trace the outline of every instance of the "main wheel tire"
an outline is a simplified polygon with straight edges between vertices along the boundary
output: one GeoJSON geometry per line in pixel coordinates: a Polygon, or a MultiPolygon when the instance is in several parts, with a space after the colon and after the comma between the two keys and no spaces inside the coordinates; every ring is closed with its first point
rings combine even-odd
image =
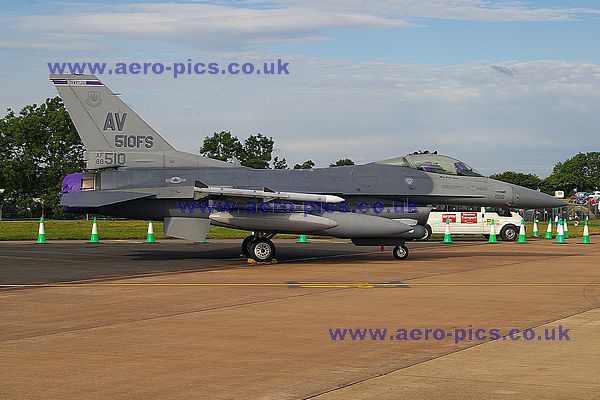
{"type": "Polygon", "coordinates": [[[502,240],[507,241],[514,241],[517,239],[518,235],[518,229],[516,226],[512,225],[507,225],[502,228],[502,229],[500,233],[500,236],[502,240]]]}
{"type": "Polygon", "coordinates": [[[251,253],[251,244],[254,239],[255,241],[255,236],[253,235],[248,235],[243,241],[241,245],[242,253],[245,256],[249,258],[251,253]]]}
{"type": "Polygon", "coordinates": [[[393,250],[393,256],[398,260],[403,260],[408,258],[409,252],[408,247],[404,245],[398,245],[400,246],[395,246],[393,250]]]}
{"type": "Polygon", "coordinates": [[[252,241],[250,254],[252,258],[258,262],[268,262],[272,261],[275,255],[275,246],[271,240],[264,238],[259,238],[252,241]]]}

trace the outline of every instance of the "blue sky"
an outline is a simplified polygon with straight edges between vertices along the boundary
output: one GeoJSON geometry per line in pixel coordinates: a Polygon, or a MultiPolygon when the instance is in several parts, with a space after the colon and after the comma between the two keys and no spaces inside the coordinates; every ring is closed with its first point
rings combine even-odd
{"type": "Polygon", "coordinates": [[[192,151],[200,146],[203,137],[217,130],[230,130],[241,138],[258,131],[275,138],[278,154],[292,164],[310,158],[323,166],[336,159],[349,157],[362,163],[412,152],[416,149],[432,149],[461,158],[485,173],[512,170],[548,175],[555,162],[582,152],[598,150],[600,118],[600,6],[597,1],[495,1],[473,0],[370,1],[354,0],[324,2],[315,0],[162,2],[106,0],[69,2],[29,1],[6,3],[0,11],[0,74],[4,90],[0,91],[0,107],[18,108],[56,94],[47,80],[46,62],[88,61],[113,63],[118,62],[174,61],[261,62],[282,58],[290,63],[290,75],[271,77],[243,76],[184,77],[176,80],[167,76],[106,76],[102,78],[178,148],[192,151]]]}

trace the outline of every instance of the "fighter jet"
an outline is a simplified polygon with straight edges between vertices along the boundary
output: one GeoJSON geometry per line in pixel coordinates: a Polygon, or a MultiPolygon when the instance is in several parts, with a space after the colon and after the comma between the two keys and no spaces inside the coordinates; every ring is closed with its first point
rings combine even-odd
{"type": "Polygon", "coordinates": [[[536,191],[484,177],[464,162],[448,156],[427,152],[419,152],[395,158],[360,165],[301,170],[253,169],[176,150],[146,122],[94,75],[50,75],[84,144],[87,172],[72,174],[65,177],[62,184],[61,203],[66,210],[79,213],[91,213],[136,219],[163,220],[165,235],[199,242],[204,240],[211,226],[231,227],[254,232],[242,242],[242,254],[259,262],[269,262],[274,258],[276,249],[272,239],[278,233],[311,234],[350,239],[356,245],[381,245],[394,246],[393,254],[396,259],[407,259],[409,252],[405,242],[424,238],[428,233],[425,226],[432,204],[451,204],[530,209],[554,208],[564,206],[562,201],[536,191]]]}

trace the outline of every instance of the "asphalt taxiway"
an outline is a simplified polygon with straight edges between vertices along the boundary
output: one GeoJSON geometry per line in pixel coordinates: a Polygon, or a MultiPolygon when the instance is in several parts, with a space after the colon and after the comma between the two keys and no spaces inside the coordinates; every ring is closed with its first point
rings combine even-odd
{"type": "Polygon", "coordinates": [[[458,242],[448,245],[437,243],[412,243],[410,260],[394,261],[388,248],[383,254],[375,247],[356,247],[344,241],[316,241],[306,244],[278,240],[278,264],[248,266],[239,256],[239,241],[214,241],[205,245],[166,240],[160,243],[110,242],[93,245],[81,242],[0,243],[0,398],[15,399],[119,398],[205,399],[396,399],[405,398],[572,399],[600,399],[600,244],[580,245],[572,238],[566,246],[540,240],[521,245],[513,243],[458,242]],[[442,329],[497,328],[505,338],[510,329],[558,329],[559,325],[570,330],[570,340],[460,340],[392,340],[397,329],[442,329]],[[328,329],[389,329],[385,340],[332,340],[328,329]]]}

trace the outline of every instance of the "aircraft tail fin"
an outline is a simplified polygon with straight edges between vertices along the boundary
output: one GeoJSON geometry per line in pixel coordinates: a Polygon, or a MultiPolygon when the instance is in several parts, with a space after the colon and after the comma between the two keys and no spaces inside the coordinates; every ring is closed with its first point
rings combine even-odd
{"type": "Polygon", "coordinates": [[[175,149],[134,111],[97,78],[93,75],[68,75],[50,75],[50,79],[55,85],[87,150],[92,151],[166,151],[175,149]]]}
{"type": "Polygon", "coordinates": [[[233,167],[229,163],[175,150],[165,139],[94,75],[60,74],[51,74],[50,79],[56,87],[86,149],[87,169],[94,169],[120,167],[160,168],[171,167],[233,167]]]}

